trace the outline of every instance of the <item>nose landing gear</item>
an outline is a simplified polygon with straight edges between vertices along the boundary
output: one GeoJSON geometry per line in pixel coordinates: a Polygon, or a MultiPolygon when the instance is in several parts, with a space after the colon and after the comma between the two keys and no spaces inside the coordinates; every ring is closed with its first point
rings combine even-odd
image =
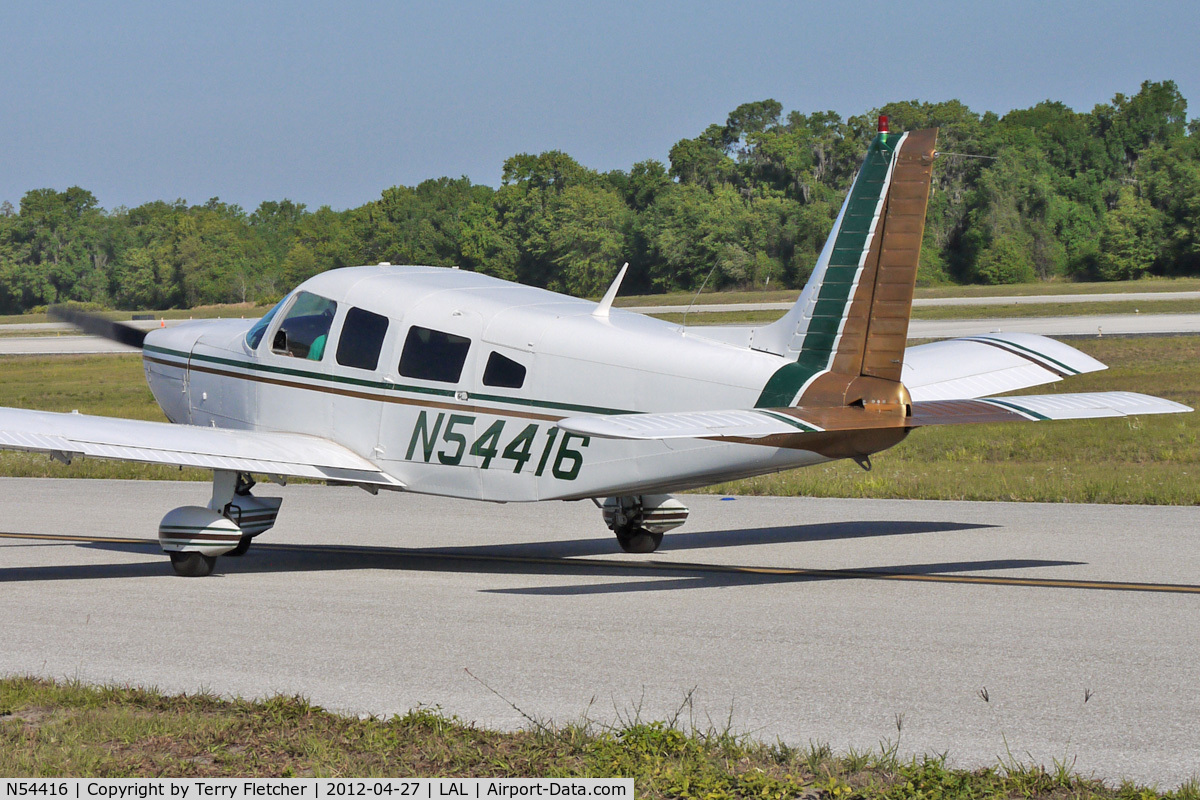
{"type": "Polygon", "coordinates": [[[252,538],[273,526],[281,504],[281,498],[257,498],[249,492],[255,482],[247,475],[219,470],[214,472],[213,495],[208,507],[188,506],[174,509],[165,516],[159,526],[160,546],[168,553],[174,572],[183,577],[203,577],[212,573],[217,557],[223,555],[243,555],[249,547],[252,538]]]}

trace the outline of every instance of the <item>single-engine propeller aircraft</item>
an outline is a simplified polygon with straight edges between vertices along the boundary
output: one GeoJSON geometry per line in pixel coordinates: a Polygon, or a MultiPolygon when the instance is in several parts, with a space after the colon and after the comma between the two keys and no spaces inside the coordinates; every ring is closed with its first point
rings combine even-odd
{"type": "Polygon", "coordinates": [[[184,506],[165,514],[158,537],[180,576],[208,575],[219,555],[240,555],[276,521],[282,499],[254,495],[255,476],[283,484],[291,476],[359,486],[503,502],[592,499],[625,552],[650,553],[689,512],[670,492],[849,457],[869,469],[871,456],[900,442],[915,427],[969,423],[1021,422],[1190,411],[1186,406],[1145,395],[1121,392],[1000,397],[991,396],[1105,368],[1089,356],[1049,338],[1023,334],[987,334],[905,348],[935,149],[936,129],[893,134],[881,125],[799,300],[779,321],[762,326],[684,327],[612,307],[624,268],[599,304],[466,271],[419,266],[365,266],[327,271],[304,282],[261,319],[197,321],[149,331],[62,309],[59,316],[87,330],[142,348],[147,382],[170,424],[0,408],[0,448],[47,452],[64,463],[81,456],[206,468],[214,472],[209,506],[184,506]]]}

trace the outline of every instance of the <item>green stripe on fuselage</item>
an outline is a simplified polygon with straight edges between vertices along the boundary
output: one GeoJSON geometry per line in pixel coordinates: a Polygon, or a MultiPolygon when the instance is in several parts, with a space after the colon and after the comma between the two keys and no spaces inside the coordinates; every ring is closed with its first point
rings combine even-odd
{"type": "MultiPolygon", "coordinates": [[[[312,389],[319,389],[321,384],[339,384],[388,392],[416,394],[450,398],[456,397],[458,389],[444,389],[378,381],[333,374],[322,374],[309,371],[205,354],[190,353],[147,344],[143,349],[149,353],[182,359],[175,365],[181,369],[188,369],[190,361],[243,369],[249,372],[284,376],[313,382],[312,389]]],[[[474,400],[501,403],[518,406],[577,413],[616,415],[638,413],[630,410],[610,408],[526,398],[471,392],[470,397],[474,400]]]]}
{"type": "Polygon", "coordinates": [[[764,388],[756,404],[757,408],[790,406],[805,383],[818,373],[829,368],[840,328],[850,305],[851,293],[856,284],[860,263],[869,244],[872,226],[895,149],[901,137],[878,135],[870,146],[863,166],[852,188],[850,199],[838,231],[797,360],[782,367],[773,374],[764,388]]]}

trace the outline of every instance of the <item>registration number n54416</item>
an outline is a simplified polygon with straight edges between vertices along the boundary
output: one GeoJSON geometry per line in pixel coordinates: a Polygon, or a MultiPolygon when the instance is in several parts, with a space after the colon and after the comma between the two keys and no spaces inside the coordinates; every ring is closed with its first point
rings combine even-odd
{"type": "MultiPolygon", "coordinates": [[[[495,464],[516,474],[532,467],[535,476],[541,477],[548,468],[553,478],[570,481],[578,477],[584,461],[583,450],[590,444],[590,437],[561,431],[554,425],[544,427],[535,423],[526,424],[510,439],[505,433],[507,420],[496,419],[469,444],[467,432],[473,430],[477,418],[472,415],[439,412],[431,421],[429,412],[422,410],[418,416],[405,457],[409,461],[418,460],[429,463],[436,459],[437,463],[450,466],[462,465],[467,458],[475,458],[480,469],[489,469],[495,464]]],[[[520,427],[519,421],[512,428],[520,427]]]]}

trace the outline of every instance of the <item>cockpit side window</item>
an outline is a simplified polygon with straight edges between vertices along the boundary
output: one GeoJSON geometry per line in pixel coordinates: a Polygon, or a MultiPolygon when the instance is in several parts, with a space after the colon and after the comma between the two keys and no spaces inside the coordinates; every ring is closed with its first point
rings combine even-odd
{"type": "Polygon", "coordinates": [[[459,381],[471,343],[469,338],[417,326],[412,326],[408,333],[400,360],[399,371],[402,376],[417,379],[454,383],[459,381]]]}
{"type": "Polygon", "coordinates": [[[273,338],[272,351],[277,354],[317,361],[322,359],[331,325],[337,309],[337,302],[308,292],[297,292],[296,298],[273,338]]]}
{"type": "Polygon", "coordinates": [[[492,352],[486,365],[482,380],[485,385],[504,388],[522,388],[526,375],[526,367],[519,363],[497,352],[492,352]]]}
{"type": "Polygon", "coordinates": [[[246,343],[252,349],[257,349],[270,323],[286,302],[288,298],[286,297],[281,300],[250,328],[246,336],[246,343]]]}
{"type": "Polygon", "coordinates": [[[389,322],[388,318],[353,306],[348,310],[339,339],[336,357],[338,365],[375,371],[389,322]]]}

